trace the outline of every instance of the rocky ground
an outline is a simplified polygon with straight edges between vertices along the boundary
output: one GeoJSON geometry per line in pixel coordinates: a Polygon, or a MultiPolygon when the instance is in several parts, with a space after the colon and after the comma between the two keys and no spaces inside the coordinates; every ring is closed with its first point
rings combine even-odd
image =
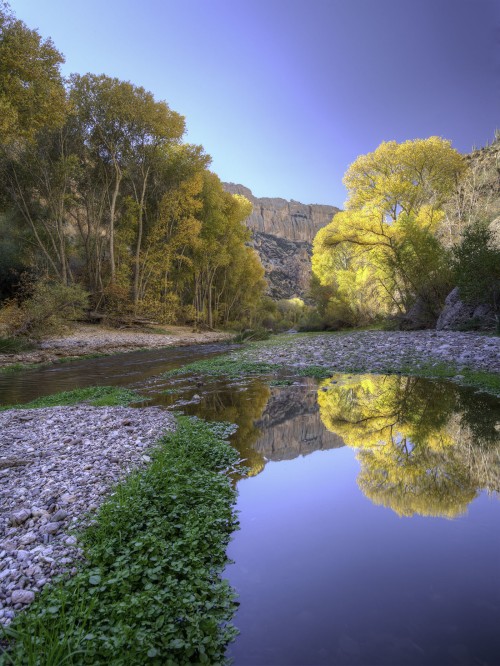
{"type": "Polygon", "coordinates": [[[237,353],[238,357],[246,360],[285,364],[299,367],[309,365],[323,366],[332,371],[356,371],[377,372],[405,370],[409,366],[416,371],[421,366],[443,362],[454,364],[458,370],[465,368],[500,373],[500,338],[471,333],[449,332],[440,332],[430,330],[413,332],[366,331],[332,334],[291,335],[273,339],[269,342],[259,343],[237,353]]]}
{"type": "Polygon", "coordinates": [[[183,346],[195,344],[212,343],[231,339],[233,334],[220,331],[211,331],[197,332],[188,327],[170,326],[166,329],[166,333],[151,331],[147,329],[114,329],[96,325],[87,325],[79,324],[70,334],[56,338],[49,338],[40,343],[36,349],[29,351],[12,354],[0,354],[0,368],[19,363],[35,363],[52,362],[64,357],[78,357],[101,353],[110,354],[146,348],[151,349],[169,346],[183,346]]]}
{"type": "Polygon", "coordinates": [[[129,471],[150,461],[147,450],[165,430],[172,429],[174,422],[171,414],[159,408],[94,407],[80,406],[5,411],[0,413],[0,624],[8,624],[15,612],[32,602],[37,594],[55,575],[70,570],[81,556],[77,538],[72,534],[99,505],[107,491],[129,471]]]}

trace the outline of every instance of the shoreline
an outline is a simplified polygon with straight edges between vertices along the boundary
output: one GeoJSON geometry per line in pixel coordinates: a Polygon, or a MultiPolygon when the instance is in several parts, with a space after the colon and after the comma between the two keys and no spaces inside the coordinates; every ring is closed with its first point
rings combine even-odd
{"type": "Polygon", "coordinates": [[[234,358],[251,362],[278,363],[299,369],[309,366],[317,366],[332,372],[343,372],[360,374],[373,372],[377,374],[396,373],[417,375],[423,371],[425,377],[433,366],[438,372],[441,366],[447,365],[455,369],[458,376],[462,370],[490,373],[500,375],[500,336],[485,336],[474,333],[446,332],[431,330],[408,332],[394,332],[373,330],[342,333],[309,333],[294,335],[279,335],[267,341],[251,343],[234,354],[234,358]]]}
{"type": "Polygon", "coordinates": [[[224,331],[213,331],[195,332],[189,327],[171,326],[165,327],[165,333],[139,329],[119,330],[92,324],[79,324],[73,331],[63,336],[48,338],[40,342],[35,349],[9,354],[0,354],[0,371],[22,369],[40,365],[81,358],[112,355],[131,351],[146,350],[230,341],[235,334],[224,331]]]}
{"type": "Polygon", "coordinates": [[[82,553],[79,542],[73,533],[81,530],[115,486],[135,469],[147,466],[151,459],[149,453],[165,432],[175,430],[175,420],[172,414],[160,408],[100,407],[79,404],[74,406],[6,410],[0,414],[0,625],[9,623],[17,611],[30,605],[41,590],[57,575],[72,572],[82,553]]]}

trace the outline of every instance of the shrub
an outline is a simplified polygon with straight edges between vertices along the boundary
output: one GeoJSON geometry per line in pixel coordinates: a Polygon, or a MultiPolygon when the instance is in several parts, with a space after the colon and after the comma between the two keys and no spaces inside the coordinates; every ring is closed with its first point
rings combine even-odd
{"type": "Polygon", "coordinates": [[[29,339],[36,340],[48,335],[62,332],[67,328],[71,321],[83,317],[84,311],[88,306],[88,295],[80,286],[74,285],[68,286],[46,280],[42,280],[32,286],[30,296],[20,303],[13,301],[8,302],[0,311],[0,324],[8,338],[24,337],[29,339]]]}

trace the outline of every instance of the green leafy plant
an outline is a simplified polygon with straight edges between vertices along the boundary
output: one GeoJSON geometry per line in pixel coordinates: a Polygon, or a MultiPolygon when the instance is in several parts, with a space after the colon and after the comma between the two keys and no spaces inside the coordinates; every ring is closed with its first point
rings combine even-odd
{"type": "Polygon", "coordinates": [[[239,455],[225,439],[235,427],[224,423],[209,424],[200,420],[181,417],[175,432],[166,434],[152,455],[153,461],[147,468],[131,474],[101,507],[94,522],[81,536],[85,559],[78,573],[47,588],[26,612],[18,615],[5,633],[10,641],[7,652],[0,656],[0,664],[121,664],[179,665],[184,664],[223,664],[225,646],[237,634],[230,622],[235,609],[234,593],[220,575],[227,562],[226,548],[237,523],[233,508],[236,492],[225,472],[237,466],[239,455]]]}
{"type": "Polygon", "coordinates": [[[119,387],[107,386],[99,386],[97,387],[89,387],[56,393],[51,395],[41,397],[28,403],[9,406],[1,406],[0,410],[11,409],[9,408],[24,409],[50,407],[59,406],[68,406],[83,403],[87,403],[93,406],[124,406],[134,402],[143,401],[145,398],[132,390],[119,387]]]}

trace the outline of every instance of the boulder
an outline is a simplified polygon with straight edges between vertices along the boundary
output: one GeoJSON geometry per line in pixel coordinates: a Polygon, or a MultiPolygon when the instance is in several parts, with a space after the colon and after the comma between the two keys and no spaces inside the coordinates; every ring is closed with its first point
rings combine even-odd
{"type": "Polygon", "coordinates": [[[489,330],[495,328],[495,320],[493,310],[491,306],[485,303],[471,304],[466,303],[461,300],[458,287],[455,287],[446,298],[445,305],[437,321],[436,326],[436,330],[489,330]]]}

